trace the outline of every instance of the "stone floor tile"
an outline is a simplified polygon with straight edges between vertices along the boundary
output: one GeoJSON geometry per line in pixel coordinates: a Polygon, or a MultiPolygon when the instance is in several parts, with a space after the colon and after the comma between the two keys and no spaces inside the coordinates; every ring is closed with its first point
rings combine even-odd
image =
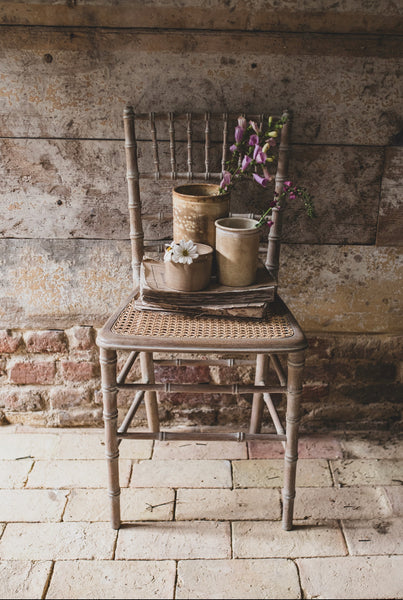
{"type": "Polygon", "coordinates": [[[57,561],[55,565],[46,598],[51,599],[61,598],[66,599],[109,599],[113,598],[130,599],[172,599],[174,595],[176,569],[174,561],[100,561],[57,561]]]}
{"type": "Polygon", "coordinates": [[[117,532],[103,523],[12,523],[7,525],[0,542],[0,559],[5,560],[52,560],[85,559],[111,559],[113,555],[113,550],[117,532]]]}
{"type": "MultiPolygon", "coordinates": [[[[106,488],[107,482],[107,468],[105,460],[41,460],[35,462],[34,466],[28,478],[26,488],[70,488],[74,487],[85,488],[106,488]]],[[[127,487],[129,481],[131,469],[131,461],[127,460],[120,460],[120,483],[121,487],[127,487]]]]}
{"type": "Polygon", "coordinates": [[[14,433],[0,436],[0,455],[2,459],[20,459],[23,457],[29,457],[33,459],[47,459],[52,455],[54,447],[57,443],[59,435],[52,433],[35,433],[14,433]]]}
{"type": "MultiPolygon", "coordinates": [[[[258,460],[238,461],[233,461],[233,473],[234,487],[278,487],[283,485],[283,479],[284,461],[279,459],[267,460],[258,460]]],[[[330,471],[326,460],[320,460],[310,459],[308,460],[299,460],[297,466],[297,486],[305,487],[322,486],[332,486],[332,481],[330,471]]]]}
{"type": "Polygon", "coordinates": [[[385,486],[384,489],[386,493],[391,504],[392,509],[392,513],[396,516],[403,516],[403,486],[385,486]]]}
{"type": "Polygon", "coordinates": [[[200,441],[174,441],[162,442],[156,441],[154,446],[153,459],[195,459],[199,460],[214,459],[245,459],[248,457],[247,452],[246,443],[233,441],[226,442],[218,441],[210,441],[206,442],[200,441]]]}
{"type": "Polygon", "coordinates": [[[22,460],[0,460],[0,488],[10,489],[11,488],[20,488],[24,487],[33,464],[32,459],[24,459],[22,460]]]}
{"type": "MultiPolygon", "coordinates": [[[[73,433],[64,432],[60,434],[49,458],[62,459],[105,459],[105,452],[104,433],[102,430],[97,433],[92,433],[84,434],[79,432],[73,433]]],[[[151,458],[153,445],[153,440],[124,440],[119,447],[119,453],[121,458],[134,459],[147,459],[151,458]]]]}
{"type": "MultiPolygon", "coordinates": [[[[342,526],[350,554],[355,555],[403,554],[403,518],[391,518],[389,519],[380,519],[360,521],[348,520],[342,522],[342,526]]],[[[403,572],[402,574],[402,585],[403,583],[403,572]]]]}
{"type": "Polygon", "coordinates": [[[386,556],[356,557],[346,557],[314,558],[303,558],[296,561],[299,568],[302,589],[304,593],[304,598],[310,599],[315,598],[350,599],[358,600],[365,599],[403,599],[402,575],[403,571],[403,556],[386,556]]]}
{"type": "Polygon", "coordinates": [[[66,504],[67,491],[57,490],[14,489],[12,490],[0,490],[0,520],[10,522],[39,522],[60,521],[66,504]]]}
{"type": "Polygon", "coordinates": [[[277,559],[249,560],[238,559],[234,560],[206,560],[178,561],[178,576],[176,598],[181,599],[189,598],[198,599],[218,598],[227,599],[235,598],[254,599],[272,598],[283,599],[297,599],[301,597],[298,575],[295,564],[291,560],[277,559]]]}
{"type": "Polygon", "coordinates": [[[180,521],[182,522],[154,523],[141,524],[126,527],[119,530],[115,559],[145,559],[164,560],[168,559],[229,558],[231,554],[230,524],[225,522],[180,521]]]}
{"type": "Polygon", "coordinates": [[[279,490],[263,488],[250,489],[179,489],[177,493],[176,512],[176,520],[206,519],[210,520],[281,519],[280,495],[279,490]]]}
{"type": "Polygon", "coordinates": [[[7,599],[14,598],[23,599],[43,598],[43,594],[52,566],[52,561],[46,561],[32,562],[28,561],[0,561],[0,599],[7,599]]]}
{"type": "Polygon", "coordinates": [[[393,437],[387,432],[380,432],[375,436],[371,436],[355,435],[349,439],[347,434],[347,439],[341,438],[341,444],[344,451],[344,458],[349,459],[353,458],[364,459],[373,459],[377,458],[390,459],[403,459],[403,439],[399,439],[397,436],[393,437]]]}
{"type": "Polygon", "coordinates": [[[176,488],[180,487],[201,488],[223,488],[232,486],[231,469],[230,461],[220,460],[152,460],[150,461],[142,461],[133,465],[132,475],[130,485],[137,487],[167,487],[176,488]]]}
{"type": "Polygon", "coordinates": [[[403,474],[403,460],[371,459],[366,460],[362,459],[351,459],[340,461],[331,461],[331,465],[334,475],[336,484],[348,486],[365,485],[401,485],[403,474]]]}
{"type": "MultiPolygon", "coordinates": [[[[122,521],[149,521],[172,520],[175,498],[174,490],[165,488],[148,488],[144,489],[125,488],[121,489],[121,513],[122,521]]],[[[103,521],[109,522],[110,516],[109,498],[105,489],[72,489],[69,495],[66,509],[63,517],[63,521],[103,521]]]]}
{"type": "Polygon", "coordinates": [[[317,556],[338,556],[347,554],[342,532],[336,522],[326,524],[313,522],[309,523],[301,522],[294,522],[295,528],[290,531],[283,531],[280,522],[266,521],[258,521],[250,522],[241,521],[232,523],[233,539],[233,550],[235,558],[260,558],[273,557],[292,558],[306,556],[312,557],[317,556]]]}
{"type": "MultiPolygon", "coordinates": [[[[299,458],[335,459],[344,457],[339,439],[331,435],[319,435],[301,436],[300,435],[298,449],[299,458]]],[[[284,458],[284,449],[282,444],[277,441],[253,441],[248,442],[249,458],[254,459],[284,458]]]]}
{"type": "Polygon", "coordinates": [[[384,489],[366,486],[361,487],[339,488],[328,487],[318,488],[309,488],[297,489],[294,513],[296,519],[304,519],[308,518],[321,519],[358,519],[391,516],[391,509],[384,489]]]}

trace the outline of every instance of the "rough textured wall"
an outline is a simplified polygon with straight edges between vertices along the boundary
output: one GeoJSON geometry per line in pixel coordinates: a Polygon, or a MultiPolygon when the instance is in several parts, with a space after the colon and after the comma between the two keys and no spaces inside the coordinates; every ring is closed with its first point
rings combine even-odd
{"type": "MultiPolygon", "coordinates": [[[[100,417],[95,330],[131,288],[125,174],[121,114],[127,100],[138,110],[180,109],[279,112],[288,106],[294,113],[291,175],[314,193],[318,216],[312,227],[293,209],[286,215],[279,291],[292,306],[310,340],[304,409],[304,426],[359,427],[398,427],[401,419],[403,184],[402,109],[403,9],[387,0],[330,2],[313,0],[282,2],[259,0],[247,3],[192,0],[133,1],[129,0],[35,0],[0,2],[0,201],[1,209],[0,352],[0,405],[9,421],[54,424],[89,424],[100,417]]],[[[174,398],[163,399],[163,414],[208,423],[244,422],[249,399],[218,405],[215,398],[207,410],[174,398]]],[[[178,373],[178,377],[233,379],[241,375],[224,371],[217,373],[178,373]]]]}

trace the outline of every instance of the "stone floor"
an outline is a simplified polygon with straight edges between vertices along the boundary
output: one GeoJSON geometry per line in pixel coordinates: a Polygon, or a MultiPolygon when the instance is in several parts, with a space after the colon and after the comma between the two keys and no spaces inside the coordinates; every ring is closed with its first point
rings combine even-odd
{"type": "Polygon", "coordinates": [[[34,429],[18,426],[0,427],[0,598],[145,598],[296,598],[395,599],[403,597],[403,441],[388,435],[340,434],[300,437],[294,531],[284,532],[281,527],[282,446],[277,442],[256,443],[220,442],[152,442],[124,441],[121,446],[122,528],[115,532],[109,524],[102,430],[34,429]]]}

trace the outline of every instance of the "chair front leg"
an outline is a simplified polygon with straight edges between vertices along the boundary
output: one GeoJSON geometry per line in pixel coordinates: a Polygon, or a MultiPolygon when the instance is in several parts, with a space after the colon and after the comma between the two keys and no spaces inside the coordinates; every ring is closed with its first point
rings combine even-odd
{"type": "Polygon", "coordinates": [[[302,380],[305,356],[305,352],[301,351],[300,352],[290,353],[288,357],[287,409],[286,416],[286,436],[284,474],[283,501],[283,514],[282,525],[284,530],[291,530],[293,523],[293,513],[295,493],[296,470],[298,457],[298,433],[300,418],[300,405],[302,393],[302,380]]]}
{"type": "Polygon", "coordinates": [[[108,495],[110,499],[111,521],[112,528],[119,529],[121,521],[120,516],[120,496],[119,473],[119,454],[117,432],[117,422],[118,418],[117,401],[116,368],[117,358],[116,351],[100,348],[100,359],[103,400],[103,414],[105,429],[105,452],[107,461],[108,483],[108,495]]]}

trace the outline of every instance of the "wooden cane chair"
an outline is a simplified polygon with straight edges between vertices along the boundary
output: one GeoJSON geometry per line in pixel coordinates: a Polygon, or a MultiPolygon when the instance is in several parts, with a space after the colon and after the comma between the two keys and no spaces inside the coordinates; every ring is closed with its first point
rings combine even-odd
{"type": "MultiPolygon", "coordinates": [[[[146,210],[140,199],[141,183],[151,179],[157,184],[167,180],[176,185],[177,180],[206,181],[219,181],[228,155],[229,133],[239,114],[182,114],[164,113],[135,114],[130,106],[124,110],[124,120],[133,276],[133,292],[108,320],[97,336],[100,353],[109,495],[111,508],[111,525],[117,530],[120,526],[119,443],[127,439],[176,440],[278,440],[285,448],[282,521],[284,530],[292,529],[297,457],[299,414],[306,339],[294,317],[278,295],[270,304],[267,315],[259,320],[254,319],[210,316],[199,317],[183,313],[152,312],[136,308],[134,301],[138,292],[140,270],[147,244],[143,227],[149,232],[146,210]],[[240,394],[253,394],[249,432],[211,431],[207,432],[160,430],[158,411],[157,392],[167,392],[200,394],[200,403],[207,393],[240,394]],[[188,354],[219,357],[233,356],[225,364],[235,365],[245,354],[255,357],[256,365],[254,385],[234,385],[156,383],[154,369],[154,353],[188,354]],[[135,393],[133,402],[122,422],[118,427],[117,392],[121,389],[128,389],[135,393]],[[144,399],[149,431],[128,431],[134,415],[144,399]],[[282,425],[273,402],[272,394],[286,394],[286,429],[282,425]],[[261,433],[262,418],[266,404],[277,433],[261,433]],[[136,360],[141,363],[142,383],[127,383],[126,379],[136,360]],[[117,351],[131,351],[121,371],[117,375],[117,351]],[[277,375],[278,385],[267,385],[269,369],[277,375]],[[201,124],[203,138],[198,145],[194,133],[201,124]],[[185,160],[185,169],[179,170],[178,162],[180,155],[185,160]],[[167,125],[167,134],[159,133],[164,121],[167,125]],[[218,168],[212,169],[214,151],[218,168]],[[163,166],[164,157],[171,169],[165,170],[163,166]],[[142,165],[153,165],[154,169],[143,170],[142,165]],[[195,166],[197,155],[203,167],[195,166]]],[[[272,218],[274,222],[268,237],[266,267],[277,282],[282,224],[282,211],[274,210],[272,218]]],[[[291,121],[289,117],[280,134],[275,190],[280,191],[287,174],[291,121]]],[[[175,362],[161,361],[165,364],[191,364],[191,360],[180,359],[175,362]]],[[[166,221],[166,216],[160,212],[157,216],[160,224],[166,221]]],[[[265,116],[247,115],[250,119],[261,120],[265,116]]]]}

